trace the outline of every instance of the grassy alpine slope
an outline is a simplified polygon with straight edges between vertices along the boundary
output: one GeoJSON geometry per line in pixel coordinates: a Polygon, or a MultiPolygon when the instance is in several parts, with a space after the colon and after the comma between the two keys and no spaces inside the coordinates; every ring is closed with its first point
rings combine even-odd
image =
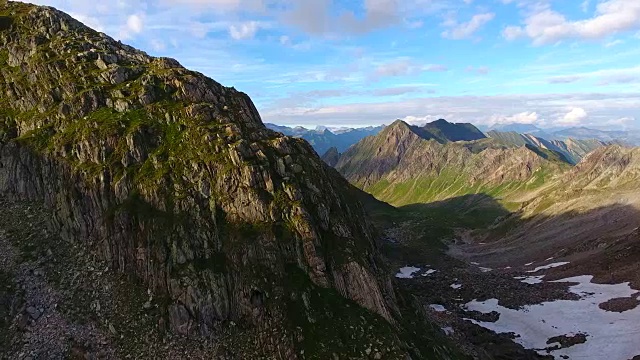
{"type": "MultiPolygon", "coordinates": [[[[349,181],[380,199],[396,206],[433,202],[473,194],[485,194],[497,199],[508,208],[515,208],[533,190],[539,189],[547,182],[570,167],[561,154],[553,151],[528,146],[516,147],[503,145],[494,140],[483,138],[472,141],[462,141],[456,142],[430,136],[434,123],[423,129],[398,121],[376,136],[366,138],[342,155],[336,167],[349,181]]],[[[457,125],[449,124],[447,128],[457,125]]]]}

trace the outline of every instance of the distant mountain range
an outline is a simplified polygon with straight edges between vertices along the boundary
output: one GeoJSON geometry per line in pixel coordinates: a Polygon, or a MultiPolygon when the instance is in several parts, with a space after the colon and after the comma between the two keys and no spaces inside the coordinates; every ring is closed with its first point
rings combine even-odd
{"type": "MultiPolygon", "coordinates": [[[[570,163],[576,164],[584,155],[598,147],[609,144],[640,146],[640,131],[630,130],[607,131],[580,127],[557,129],[543,129],[531,124],[517,124],[495,125],[491,127],[477,127],[471,124],[454,124],[442,119],[422,126],[415,127],[417,132],[426,131],[423,137],[440,141],[467,141],[476,140],[480,136],[494,138],[508,145],[521,146],[528,144],[553,150],[565,155],[570,163]]],[[[267,123],[265,127],[289,136],[302,138],[308,141],[320,156],[334,147],[338,153],[343,153],[351,146],[368,136],[376,135],[386,127],[385,125],[359,128],[351,128],[347,127],[331,128],[319,126],[314,129],[310,129],[302,127],[291,127],[267,123]]]]}
{"type": "Polygon", "coordinates": [[[345,128],[331,129],[319,126],[315,129],[309,129],[302,127],[291,127],[283,126],[267,123],[266,127],[275,131],[291,136],[302,138],[308,141],[320,156],[325,153],[331,148],[336,148],[338,152],[342,152],[365,137],[375,135],[384,129],[384,125],[374,127],[354,128],[345,128]]]}
{"type": "Polygon", "coordinates": [[[618,142],[613,141],[607,142],[595,139],[577,139],[569,138],[564,141],[560,140],[548,140],[529,133],[521,134],[515,131],[505,132],[500,132],[495,130],[487,131],[487,136],[499,142],[508,146],[524,146],[526,145],[553,151],[563,155],[567,162],[573,164],[577,164],[585,156],[592,151],[601,147],[611,145],[618,142]]]}
{"type": "Polygon", "coordinates": [[[507,124],[503,125],[496,125],[484,129],[486,134],[490,131],[507,132],[516,132],[522,134],[530,134],[550,141],[555,140],[563,140],[572,139],[576,140],[593,139],[605,142],[613,142],[636,146],[640,146],[640,130],[616,130],[609,131],[594,129],[583,127],[575,127],[559,129],[543,129],[531,124],[507,124]]]}

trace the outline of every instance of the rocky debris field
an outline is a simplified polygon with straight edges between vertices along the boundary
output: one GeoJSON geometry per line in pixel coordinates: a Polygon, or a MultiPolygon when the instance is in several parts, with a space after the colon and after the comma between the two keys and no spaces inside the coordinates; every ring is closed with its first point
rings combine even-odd
{"type": "Polygon", "coordinates": [[[137,359],[144,358],[167,359],[210,359],[213,355],[225,359],[225,350],[202,338],[187,338],[170,335],[162,330],[166,323],[158,310],[159,299],[154,299],[133,281],[113,272],[90,251],[68,244],[50,230],[46,223],[51,214],[36,204],[10,201],[0,197],[0,291],[0,359],[137,359]]]}
{"type": "Polygon", "coordinates": [[[582,260],[573,262],[563,258],[550,258],[527,263],[498,266],[457,260],[442,252],[443,248],[427,238],[418,239],[408,229],[416,230],[414,224],[408,228],[402,225],[386,232],[389,237],[385,246],[394,266],[396,285],[419,299],[429,319],[439,325],[443,332],[476,359],[564,359],[581,358],[587,354],[599,354],[592,358],[602,358],[603,351],[612,359],[624,360],[635,359],[640,355],[640,351],[634,351],[635,335],[640,329],[635,321],[640,303],[640,293],[632,282],[619,281],[619,276],[603,276],[596,266],[589,271],[596,276],[578,276],[587,273],[582,260]]]}

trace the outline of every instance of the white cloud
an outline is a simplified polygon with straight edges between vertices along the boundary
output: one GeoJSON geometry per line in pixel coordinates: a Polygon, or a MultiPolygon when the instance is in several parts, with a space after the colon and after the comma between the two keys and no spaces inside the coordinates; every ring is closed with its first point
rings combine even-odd
{"type": "Polygon", "coordinates": [[[557,125],[563,125],[572,126],[581,124],[588,116],[587,112],[583,108],[575,107],[577,108],[572,108],[569,112],[557,121],[557,125]]]}
{"type": "Polygon", "coordinates": [[[525,18],[523,26],[510,26],[504,29],[503,35],[508,41],[525,36],[531,39],[535,45],[547,44],[570,38],[585,39],[600,39],[618,33],[640,29],[640,1],[632,0],[609,0],[598,3],[595,14],[592,18],[574,21],[569,20],[563,15],[546,7],[542,7],[525,18]]]}
{"type": "Polygon", "coordinates": [[[378,65],[372,75],[373,78],[391,77],[413,75],[425,72],[441,72],[449,70],[445,65],[435,64],[421,65],[408,58],[400,58],[395,60],[378,65]]]}
{"type": "Polygon", "coordinates": [[[618,39],[609,42],[605,44],[605,47],[609,48],[612,47],[623,44],[625,42],[622,40],[618,39]]]}
{"type": "Polygon", "coordinates": [[[495,13],[481,13],[473,16],[470,21],[464,23],[458,24],[454,24],[450,22],[446,22],[445,25],[450,25],[451,28],[442,32],[442,36],[446,38],[455,39],[463,39],[468,38],[481,28],[487,23],[495,18],[495,13]]]}
{"type": "Polygon", "coordinates": [[[128,40],[134,38],[138,34],[142,33],[144,29],[144,19],[145,15],[141,13],[133,14],[128,16],[118,35],[118,37],[124,40],[128,40]]]}
{"type": "Polygon", "coordinates": [[[250,39],[254,37],[259,29],[260,26],[258,22],[252,21],[248,21],[250,22],[245,22],[240,24],[229,26],[229,34],[233,39],[238,40],[250,39]]]}
{"type": "Polygon", "coordinates": [[[135,15],[130,15],[127,19],[127,29],[132,32],[137,34],[143,31],[144,26],[143,19],[142,15],[138,14],[133,14],[135,15]]]}
{"type": "Polygon", "coordinates": [[[549,79],[548,82],[551,84],[565,84],[577,82],[583,78],[583,76],[576,75],[574,76],[556,76],[549,79]]]}
{"type": "Polygon", "coordinates": [[[265,121],[286,124],[307,124],[311,125],[324,124],[359,124],[368,125],[388,123],[394,119],[410,117],[422,118],[429,115],[443,117],[452,122],[469,122],[480,125],[488,125],[498,122],[507,122],[534,123],[539,126],[548,127],[576,124],[587,126],[601,126],[612,119],[631,118],[640,112],[640,93],[581,93],[483,96],[461,96],[419,97],[389,101],[373,102],[367,101],[333,105],[317,104],[308,104],[301,106],[278,107],[269,105],[259,108],[265,121]],[[501,115],[510,110],[512,115],[501,115]],[[441,116],[444,108],[447,116],[441,116]]]}
{"type": "Polygon", "coordinates": [[[281,17],[283,21],[299,28],[308,33],[325,35],[330,34],[337,35],[366,33],[371,31],[388,27],[402,22],[401,11],[402,2],[398,0],[363,0],[364,16],[356,16],[353,12],[347,11],[340,12],[336,15],[335,10],[332,6],[333,2],[329,0],[315,0],[311,1],[291,1],[292,8],[281,17]]]}
{"type": "Polygon", "coordinates": [[[517,26],[508,26],[503,30],[502,34],[504,38],[510,41],[512,41],[522,36],[523,36],[524,32],[522,28],[517,26]]]}
{"type": "Polygon", "coordinates": [[[535,112],[522,112],[511,116],[497,115],[492,115],[487,122],[489,125],[502,124],[533,124],[539,121],[539,115],[535,112]]]}

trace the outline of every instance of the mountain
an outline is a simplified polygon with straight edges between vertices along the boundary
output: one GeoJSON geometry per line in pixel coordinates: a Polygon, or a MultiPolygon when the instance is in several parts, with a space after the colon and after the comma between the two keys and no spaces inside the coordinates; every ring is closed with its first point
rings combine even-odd
{"type": "Polygon", "coordinates": [[[381,200],[397,205],[435,201],[457,196],[484,191],[489,193],[496,190],[515,192],[538,184],[557,169],[567,167],[561,156],[552,151],[523,146],[518,148],[502,145],[492,139],[482,138],[469,142],[450,141],[425,130],[442,125],[442,121],[423,127],[415,127],[401,121],[397,121],[375,136],[366,138],[346,151],[334,167],[352,183],[372,194],[381,200]]]}
{"type": "Polygon", "coordinates": [[[595,139],[603,141],[613,141],[620,140],[624,139],[627,135],[627,131],[605,131],[587,128],[585,127],[575,127],[554,131],[552,133],[554,137],[561,139],[566,139],[570,138],[579,139],[595,139]]]}
{"type": "Polygon", "coordinates": [[[598,148],[587,155],[576,165],[550,178],[544,186],[521,197],[521,205],[517,212],[505,217],[493,226],[480,241],[491,243],[477,254],[486,254],[485,260],[490,264],[500,263],[507,259],[516,262],[538,257],[543,259],[554,254],[574,258],[574,266],[583,274],[603,274],[610,282],[614,273],[617,281],[634,281],[640,286],[640,278],[637,274],[638,264],[638,227],[640,223],[640,197],[636,191],[640,182],[640,149],[612,145],[598,148]]]}
{"type": "MultiPolygon", "coordinates": [[[[0,148],[0,198],[47,206],[51,229],[15,238],[36,223],[28,223],[11,233],[0,230],[3,290],[6,276],[20,282],[24,268],[31,275],[42,266],[52,271],[23,286],[27,297],[49,285],[28,305],[26,325],[21,314],[8,312],[17,324],[0,322],[2,336],[14,334],[16,347],[0,347],[8,358],[16,358],[27,341],[19,327],[38,331],[29,337],[38,342],[57,310],[56,324],[85,324],[102,336],[84,339],[81,330],[51,336],[62,350],[80,352],[80,358],[91,358],[113,344],[114,358],[176,358],[168,339],[150,336],[163,329],[192,340],[179,358],[207,348],[209,358],[364,358],[370,353],[377,358],[406,359],[408,346],[399,339],[397,303],[369,220],[355,195],[357,191],[321,160],[307,142],[266,129],[249,96],[181,66],[175,59],[153,57],[87,27],[53,8],[10,2],[0,10],[0,148]],[[68,244],[90,264],[72,271],[60,265],[68,257],[52,258],[61,249],[42,240],[45,234],[61,236],[61,244],[68,244]],[[83,290],[112,276],[123,290],[117,297],[113,285],[83,290]],[[108,311],[100,310],[119,298],[124,302],[108,311]],[[56,305],[45,306],[43,299],[55,295],[56,305]],[[69,282],[68,292],[50,289],[69,282]],[[143,299],[137,306],[125,304],[136,299],[143,299]]],[[[446,359],[451,352],[434,342],[430,350],[446,359]]],[[[51,348],[39,348],[33,357],[49,357],[51,348]]],[[[37,205],[24,205],[27,212],[37,205]]]]}
{"type": "Polygon", "coordinates": [[[508,132],[514,132],[522,134],[529,134],[548,139],[552,139],[552,135],[546,131],[532,124],[519,124],[516,123],[512,124],[497,124],[492,126],[485,131],[485,133],[489,131],[508,132]]]}
{"type": "Polygon", "coordinates": [[[493,130],[487,132],[487,136],[499,142],[508,146],[521,146],[528,145],[543,149],[550,150],[563,155],[567,162],[575,165],[587,154],[594,150],[612,144],[594,139],[585,139],[583,140],[570,138],[564,141],[558,140],[549,141],[543,138],[535,136],[531,134],[522,134],[515,132],[500,132],[493,130]]]}
{"type": "Polygon", "coordinates": [[[531,124],[497,124],[485,129],[485,132],[495,131],[504,133],[509,132],[514,132],[522,134],[529,134],[539,138],[543,138],[550,141],[557,140],[563,141],[568,139],[581,140],[597,140],[608,143],[622,143],[636,146],[640,145],[640,131],[634,130],[623,130],[609,131],[594,129],[583,127],[557,128],[543,129],[531,124]]]}
{"type": "Polygon", "coordinates": [[[332,167],[336,165],[338,162],[341,155],[335,147],[332,147],[321,157],[323,161],[332,167]]]}
{"type": "Polygon", "coordinates": [[[473,125],[468,123],[450,123],[443,119],[439,119],[439,120],[426,124],[423,129],[433,135],[437,139],[442,142],[451,141],[470,141],[482,139],[486,137],[480,130],[473,125]]]}
{"type": "Polygon", "coordinates": [[[310,130],[302,127],[297,127],[293,128],[289,127],[272,124],[265,124],[268,128],[282,133],[288,135],[302,138],[308,141],[314,148],[318,154],[325,154],[330,148],[334,147],[340,152],[342,152],[365,137],[374,135],[382,130],[384,126],[357,128],[343,128],[332,130],[325,127],[318,127],[314,130],[310,130]]]}

